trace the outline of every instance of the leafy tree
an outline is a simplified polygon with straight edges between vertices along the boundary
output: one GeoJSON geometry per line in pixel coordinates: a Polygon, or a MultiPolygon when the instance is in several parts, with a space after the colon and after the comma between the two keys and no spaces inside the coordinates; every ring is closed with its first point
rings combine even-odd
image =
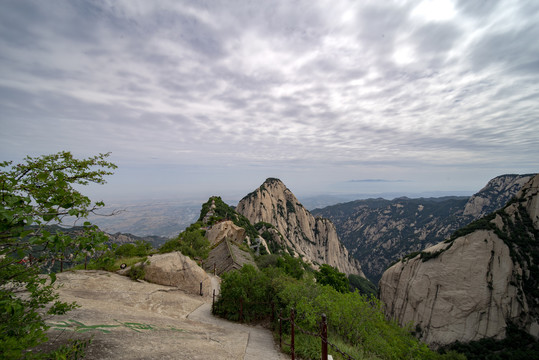
{"type": "Polygon", "coordinates": [[[221,294],[214,309],[214,313],[232,320],[239,320],[238,306],[240,300],[242,303],[242,312],[243,320],[249,321],[257,318],[261,318],[269,315],[271,309],[270,304],[271,298],[269,278],[264,272],[260,271],[253,266],[248,264],[243,266],[240,270],[229,272],[222,274],[221,294]]]}
{"type": "MultiPolygon", "coordinates": [[[[45,315],[63,314],[77,305],[59,301],[54,286],[55,274],[51,273],[48,280],[40,274],[51,261],[69,256],[76,261],[86,256],[105,249],[106,236],[87,221],[77,234],[71,236],[60,230],[51,233],[49,225],[61,223],[64,217],[71,216],[78,218],[85,218],[93,211],[103,206],[102,202],[92,203],[90,199],[79,192],[75,187],[92,183],[105,184],[104,176],[112,174],[108,169],[116,169],[115,165],[105,160],[111,154],[102,154],[83,160],[75,159],[69,151],[34,158],[28,156],[23,163],[13,166],[11,162],[0,162],[0,185],[0,358],[49,358],[53,355],[33,352],[29,349],[47,341],[45,315]]],[[[77,352],[80,346],[76,345],[62,350],[64,355],[70,351],[77,352]]]]}
{"type": "Polygon", "coordinates": [[[287,254],[278,255],[276,254],[265,254],[267,255],[262,255],[256,259],[257,265],[262,269],[266,268],[271,267],[282,269],[284,273],[288,275],[297,279],[301,279],[306,272],[306,268],[310,267],[299,258],[295,258],[287,254]]]}
{"type": "Polygon", "coordinates": [[[319,271],[315,272],[315,277],[318,283],[322,285],[329,285],[339,292],[344,293],[349,292],[349,281],[345,274],[340,272],[335,268],[327,264],[321,264],[319,271]]]}
{"type": "Polygon", "coordinates": [[[204,236],[205,230],[201,229],[201,223],[198,222],[191,225],[176,238],[166,241],[159,249],[159,253],[165,253],[175,251],[179,251],[184,255],[188,256],[193,259],[196,258],[206,259],[208,257],[210,249],[210,244],[208,239],[204,236]]]}
{"type": "Polygon", "coordinates": [[[140,257],[147,256],[153,248],[151,244],[147,241],[142,240],[138,240],[134,243],[126,243],[119,246],[114,252],[116,256],[123,257],[133,257],[137,256],[140,257]]]}

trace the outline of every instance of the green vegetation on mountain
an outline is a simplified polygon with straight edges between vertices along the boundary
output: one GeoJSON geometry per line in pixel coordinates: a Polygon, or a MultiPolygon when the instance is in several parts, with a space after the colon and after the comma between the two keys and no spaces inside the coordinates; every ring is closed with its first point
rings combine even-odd
{"type": "Polygon", "coordinates": [[[66,312],[76,307],[74,303],[60,302],[55,291],[55,274],[51,272],[48,279],[40,275],[44,266],[56,259],[63,259],[68,255],[79,262],[88,255],[93,255],[106,249],[106,236],[89,222],[85,222],[80,231],[74,236],[60,230],[52,232],[47,229],[49,225],[60,222],[65,217],[69,215],[83,220],[93,211],[105,205],[100,202],[92,204],[90,199],[77,190],[82,185],[105,183],[104,176],[113,174],[107,169],[116,169],[115,165],[105,160],[110,154],[102,154],[83,160],[75,159],[69,151],[38,157],[26,157],[23,163],[13,166],[11,162],[0,162],[0,358],[12,359],[29,358],[73,358],[81,355],[88,343],[77,341],[59,348],[50,353],[31,351],[37,346],[47,341],[45,317],[66,312]]]}
{"type": "Polygon", "coordinates": [[[203,204],[198,221],[202,223],[208,212],[212,211],[213,213],[206,225],[210,226],[218,222],[225,220],[230,220],[236,225],[245,229],[247,235],[252,239],[256,238],[258,236],[258,232],[246,217],[236,212],[234,208],[228,205],[218,196],[212,196],[207,202],[203,204]],[[215,205],[215,209],[211,209],[213,203],[215,205]]]}
{"type": "MultiPolygon", "coordinates": [[[[214,312],[219,315],[235,321],[240,320],[239,305],[241,298],[243,321],[251,322],[270,319],[273,303],[277,313],[282,310],[283,317],[288,317],[293,308],[297,325],[307,332],[319,333],[319,323],[322,314],[327,314],[329,341],[356,359],[465,359],[454,351],[444,355],[436,353],[420,342],[410,333],[411,329],[399,327],[396,323],[386,320],[380,303],[376,298],[362,295],[358,292],[340,291],[341,278],[347,279],[343,273],[335,274],[335,270],[329,266],[320,272],[304,270],[301,277],[297,277],[296,268],[292,271],[282,264],[287,262],[268,261],[269,257],[261,257],[258,262],[261,271],[247,264],[240,270],[227,273],[222,276],[221,294],[215,305],[214,312]],[[316,282],[315,278],[323,279],[328,273],[330,279],[339,289],[316,282]]],[[[298,356],[305,359],[320,359],[320,339],[297,331],[295,338],[295,351],[298,356]]],[[[334,359],[345,359],[340,353],[332,351],[334,359]]],[[[284,321],[284,333],[289,333],[290,329],[288,323],[284,321]]]]}
{"type": "Polygon", "coordinates": [[[317,283],[321,285],[328,285],[332,287],[336,290],[342,293],[346,293],[350,291],[349,285],[349,281],[345,274],[340,272],[335,268],[327,264],[322,264],[319,269],[319,270],[315,272],[315,278],[317,283]]]}
{"type": "Polygon", "coordinates": [[[128,243],[122,244],[116,248],[114,252],[116,256],[121,257],[136,257],[136,256],[140,257],[147,256],[153,248],[150,242],[144,241],[139,240],[134,243],[128,243]]]}
{"type": "Polygon", "coordinates": [[[175,238],[169,240],[159,248],[159,253],[164,253],[178,251],[192,259],[205,259],[208,257],[210,249],[210,244],[208,240],[205,236],[205,231],[202,227],[202,222],[198,221],[190,226],[175,238]]]}
{"type": "Polygon", "coordinates": [[[376,285],[371,282],[367,279],[355,274],[350,274],[348,277],[351,292],[357,291],[361,294],[369,296],[377,296],[378,289],[377,289],[376,285]]]}

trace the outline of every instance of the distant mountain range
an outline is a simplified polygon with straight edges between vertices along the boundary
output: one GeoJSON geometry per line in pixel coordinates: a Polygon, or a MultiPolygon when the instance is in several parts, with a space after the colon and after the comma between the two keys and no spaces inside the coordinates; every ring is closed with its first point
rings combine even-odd
{"type": "MultiPolygon", "coordinates": [[[[208,199],[202,199],[198,202],[194,201],[185,202],[181,200],[164,200],[153,200],[107,203],[105,208],[100,210],[101,216],[91,215],[89,220],[108,233],[129,233],[139,237],[156,236],[170,238],[176,236],[197,219],[199,215],[201,205],[208,199]],[[113,211],[115,215],[109,216],[113,211]]],[[[390,193],[368,194],[340,194],[318,195],[301,197],[300,201],[307,210],[311,210],[328,206],[360,199],[377,198],[391,199],[402,196],[415,197],[462,195],[464,192],[443,192],[439,191],[426,193],[390,193]]],[[[237,204],[239,200],[229,199],[224,199],[227,204],[237,204]]]]}
{"type": "MultiPolygon", "coordinates": [[[[443,240],[457,229],[482,216],[503,206],[532,175],[502,175],[491,180],[486,186],[473,196],[453,196],[413,198],[403,197],[392,198],[398,194],[384,193],[380,197],[344,202],[351,196],[366,196],[366,194],[324,195],[307,197],[302,200],[302,206],[306,209],[329,204],[333,205],[311,210],[313,215],[330,219],[334,224],[341,242],[345,245],[352,256],[360,262],[363,271],[369,280],[377,283],[383,272],[391,263],[412,252],[421,250],[443,240]]],[[[112,216],[94,216],[89,219],[109,234],[126,233],[136,237],[156,236],[162,238],[170,238],[176,236],[199,217],[201,204],[183,204],[170,201],[155,201],[147,203],[114,204],[102,210],[105,214],[117,210],[122,210],[119,214],[112,216]]],[[[436,192],[435,194],[454,194],[450,192],[436,192]]]]}
{"type": "Polygon", "coordinates": [[[328,218],[333,221],[341,240],[355,258],[360,261],[363,271],[370,281],[377,283],[385,269],[393,262],[410,253],[421,250],[442,241],[459,228],[484,215],[500,208],[517,193],[526,182],[531,179],[532,175],[509,175],[497,176],[472,197],[411,198],[404,197],[388,200],[379,198],[353,201],[313,210],[313,215],[328,218]]]}

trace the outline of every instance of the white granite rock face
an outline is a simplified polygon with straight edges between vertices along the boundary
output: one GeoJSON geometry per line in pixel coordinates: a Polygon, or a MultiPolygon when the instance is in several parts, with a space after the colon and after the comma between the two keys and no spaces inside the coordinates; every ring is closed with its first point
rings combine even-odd
{"type": "MultiPolygon", "coordinates": [[[[419,254],[413,258],[396,263],[383,274],[379,284],[381,301],[386,305],[386,316],[396,319],[402,326],[411,323],[420,333],[420,338],[429,344],[436,346],[446,345],[456,341],[467,342],[484,338],[504,338],[506,326],[509,321],[517,323],[534,337],[539,337],[539,327],[535,310],[531,311],[521,280],[530,270],[523,268],[511,258],[509,246],[491,230],[477,230],[450,243],[442,242],[423,251],[425,253],[440,254],[424,261],[419,254]]],[[[539,230],[539,174],[522,187],[517,196],[521,200],[506,207],[503,211],[510,217],[518,216],[518,206],[522,205],[530,217],[535,228],[539,230]]],[[[501,231],[505,223],[499,214],[492,221],[501,231]]]]}
{"type": "Polygon", "coordinates": [[[293,194],[279,179],[268,179],[262,186],[241,200],[235,210],[247,217],[251,223],[266,222],[275,226],[282,236],[283,246],[292,248],[296,254],[301,255],[308,261],[315,265],[325,263],[335,267],[346,274],[358,274],[364,276],[358,261],[350,257],[347,250],[340,241],[333,223],[329,219],[316,218],[301,204],[293,194]]]}
{"type": "MultiPolygon", "coordinates": [[[[380,282],[380,298],[386,305],[386,313],[389,317],[398,319],[400,324],[412,323],[423,331],[421,338],[427,343],[435,345],[443,345],[458,341],[469,341],[489,337],[501,338],[505,336],[506,318],[519,318],[520,312],[527,310],[516,300],[517,288],[511,284],[514,272],[522,274],[522,270],[514,265],[509,254],[509,248],[491,231],[481,230],[453,241],[453,245],[436,258],[423,262],[419,255],[403,263],[399,262],[384,273],[380,282]]],[[[450,245],[441,243],[425,250],[432,253],[450,245]]]]}

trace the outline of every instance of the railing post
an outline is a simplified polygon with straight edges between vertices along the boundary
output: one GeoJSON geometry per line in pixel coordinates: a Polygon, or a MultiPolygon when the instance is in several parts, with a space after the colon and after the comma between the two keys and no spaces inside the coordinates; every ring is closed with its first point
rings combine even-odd
{"type": "Polygon", "coordinates": [[[63,272],[63,255],[61,255],[60,260],[60,272],[63,272]]]}
{"type": "Polygon", "coordinates": [[[212,300],[212,314],[215,314],[215,289],[213,289],[212,300]]]}
{"type": "Polygon", "coordinates": [[[86,254],[85,256],[84,269],[87,270],[87,261],[88,255],[86,254]]]}
{"type": "Polygon", "coordinates": [[[282,350],[282,308],[279,313],[279,346],[280,350],[282,350]]]}
{"type": "Polygon", "coordinates": [[[324,360],[328,360],[328,354],[327,333],[327,318],[325,314],[322,314],[321,335],[321,355],[322,355],[321,359],[324,360]]]}
{"type": "Polygon", "coordinates": [[[243,322],[243,298],[240,297],[240,308],[239,319],[240,323],[243,322]]]}
{"type": "Polygon", "coordinates": [[[275,316],[275,305],[273,301],[271,303],[271,314],[270,318],[272,329],[273,330],[275,329],[275,325],[274,323],[275,319],[274,314],[275,316]]]}
{"type": "Polygon", "coordinates": [[[203,296],[202,287],[203,287],[203,283],[201,281],[200,284],[200,296],[203,296]]]}
{"type": "Polygon", "coordinates": [[[292,307],[290,316],[291,326],[291,359],[294,360],[295,360],[295,327],[294,310],[292,307]]]}

